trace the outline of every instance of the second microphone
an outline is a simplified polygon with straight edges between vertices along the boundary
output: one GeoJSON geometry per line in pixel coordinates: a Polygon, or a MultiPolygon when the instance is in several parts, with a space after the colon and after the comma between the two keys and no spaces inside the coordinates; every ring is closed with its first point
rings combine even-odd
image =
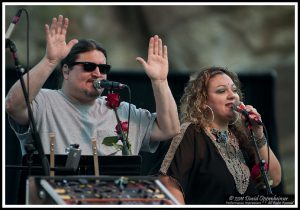
{"type": "Polygon", "coordinates": [[[127,87],[127,85],[117,82],[113,81],[103,80],[97,79],[93,81],[93,86],[97,89],[102,89],[100,88],[109,89],[122,89],[126,87],[127,87]]]}

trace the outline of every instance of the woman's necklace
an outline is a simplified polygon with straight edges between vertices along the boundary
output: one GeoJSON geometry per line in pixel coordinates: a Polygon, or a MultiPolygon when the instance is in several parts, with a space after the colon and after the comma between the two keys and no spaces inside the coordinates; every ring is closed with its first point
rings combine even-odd
{"type": "Polygon", "coordinates": [[[218,130],[215,128],[211,128],[210,130],[211,134],[215,137],[215,144],[219,150],[220,153],[227,156],[229,158],[234,158],[236,154],[235,149],[230,141],[232,141],[230,138],[231,133],[227,130],[222,131],[218,130]]]}
{"type": "Polygon", "coordinates": [[[229,134],[230,134],[228,130],[220,131],[214,128],[211,128],[210,131],[216,138],[216,141],[219,143],[227,143],[229,139],[229,134]]]}
{"type": "Polygon", "coordinates": [[[210,137],[213,143],[216,147],[218,149],[219,153],[225,162],[228,169],[232,175],[235,181],[236,187],[238,191],[240,194],[244,194],[248,186],[249,180],[250,172],[248,168],[245,164],[245,161],[241,151],[239,148],[237,140],[234,135],[227,130],[223,131],[220,131],[214,128],[212,128],[207,130],[210,137]]]}

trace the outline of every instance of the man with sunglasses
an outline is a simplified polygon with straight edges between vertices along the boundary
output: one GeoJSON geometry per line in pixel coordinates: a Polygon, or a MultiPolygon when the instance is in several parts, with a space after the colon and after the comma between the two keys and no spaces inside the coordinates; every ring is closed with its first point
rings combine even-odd
{"type": "MultiPolygon", "coordinates": [[[[102,144],[103,139],[108,136],[115,136],[116,117],[114,111],[106,106],[105,98],[100,96],[103,91],[95,88],[93,84],[95,79],[105,80],[111,67],[107,63],[107,53],[103,47],[93,40],[78,40],[74,39],[66,43],[66,36],[69,20],[61,15],[57,18],[53,18],[51,26],[45,25],[47,44],[46,53],[44,57],[36,66],[31,69],[29,76],[29,98],[37,128],[41,138],[44,151],[47,155],[50,150],[49,133],[55,133],[55,154],[65,154],[65,149],[71,144],[79,144],[83,155],[92,155],[92,148],[91,139],[96,138],[98,155],[123,155],[114,148],[102,144]],[[47,79],[60,62],[63,79],[62,88],[58,90],[43,89],[42,87],[47,79]]],[[[129,139],[133,156],[141,150],[152,152],[156,150],[159,141],[168,140],[179,132],[180,126],[176,104],[169,87],[167,79],[168,69],[168,62],[167,47],[162,44],[162,40],[157,36],[150,37],[147,61],[140,57],[135,58],[142,65],[151,81],[156,103],[156,113],[150,113],[149,111],[131,106],[131,113],[129,139]]],[[[20,82],[16,82],[9,92],[6,98],[6,110],[9,115],[9,122],[20,141],[22,146],[22,154],[26,153],[24,146],[30,138],[29,117],[20,82]]],[[[117,110],[121,121],[127,121],[129,103],[122,102],[117,110]]],[[[27,75],[23,75],[26,85],[27,83],[27,75]]]]}

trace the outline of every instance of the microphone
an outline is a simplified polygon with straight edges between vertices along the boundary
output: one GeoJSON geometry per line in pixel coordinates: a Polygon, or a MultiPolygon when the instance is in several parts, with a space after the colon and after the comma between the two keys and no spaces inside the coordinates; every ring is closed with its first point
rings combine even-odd
{"type": "Polygon", "coordinates": [[[113,81],[103,80],[97,79],[93,81],[93,86],[97,89],[102,89],[100,88],[109,89],[122,89],[126,87],[127,87],[127,85],[117,82],[113,81]]]}
{"type": "Polygon", "coordinates": [[[21,12],[22,14],[22,9],[19,9],[15,16],[14,16],[12,21],[5,35],[5,39],[9,39],[13,31],[15,26],[18,22],[20,20],[21,12]]]}
{"type": "Polygon", "coordinates": [[[232,107],[233,111],[239,112],[240,113],[246,117],[248,119],[250,119],[254,121],[259,125],[263,125],[262,121],[256,116],[254,118],[250,118],[249,116],[249,112],[246,111],[246,109],[245,105],[241,102],[236,102],[232,107]]]}

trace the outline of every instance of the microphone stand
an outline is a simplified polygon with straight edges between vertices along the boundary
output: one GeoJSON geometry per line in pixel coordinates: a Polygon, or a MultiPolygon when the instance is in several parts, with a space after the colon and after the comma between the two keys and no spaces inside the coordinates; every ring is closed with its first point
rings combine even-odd
{"type": "Polygon", "coordinates": [[[264,171],[265,160],[261,158],[261,157],[258,151],[259,151],[259,149],[257,143],[255,139],[255,136],[253,131],[251,122],[250,121],[248,117],[246,120],[246,125],[250,132],[250,136],[252,141],[253,141],[255,147],[255,151],[259,161],[259,164],[260,172],[263,176],[263,180],[265,185],[264,187],[267,193],[267,195],[273,195],[271,188],[269,184],[269,182],[267,174],[265,170],[264,171]]]}
{"type": "MultiPolygon", "coordinates": [[[[117,125],[119,129],[120,133],[119,137],[122,138],[119,140],[121,140],[123,145],[122,148],[122,155],[129,156],[127,155],[132,155],[131,151],[129,149],[129,145],[128,138],[125,138],[124,131],[123,131],[120,119],[118,115],[116,107],[113,107],[113,109],[115,113],[117,121],[117,125]]],[[[129,130],[129,120],[128,122],[128,132],[129,130]]],[[[112,91],[112,87],[110,91],[111,93],[112,91]]],[[[129,109],[129,113],[130,115],[130,111],[129,109]]],[[[128,136],[128,133],[127,134],[128,136]]]]}
{"type": "Polygon", "coordinates": [[[18,78],[19,78],[21,85],[28,111],[29,120],[33,142],[32,141],[28,144],[25,145],[25,149],[29,154],[29,169],[31,166],[32,161],[31,158],[35,150],[37,149],[39,156],[40,162],[42,166],[43,171],[46,176],[48,176],[50,172],[49,165],[49,163],[44,153],[44,152],[39,134],[37,131],[33,116],[32,110],[30,105],[28,93],[27,93],[23,77],[23,73],[25,72],[24,67],[23,69],[19,63],[19,62],[17,54],[17,50],[14,42],[9,39],[6,39],[6,48],[9,48],[12,53],[18,78]]]}
{"type": "Polygon", "coordinates": [[[127,155],[125,156],[132,155],[129,149],[129,144],[126,138],[125,137],[121,124],[121,122],[118,115],[116,108],[113,108],[114,111],[117,119],[118,124],[117,125],[120,131],[120,134],[122,135],[120,135],[123,146],[122,149],[122,155],[127,155]]]}

